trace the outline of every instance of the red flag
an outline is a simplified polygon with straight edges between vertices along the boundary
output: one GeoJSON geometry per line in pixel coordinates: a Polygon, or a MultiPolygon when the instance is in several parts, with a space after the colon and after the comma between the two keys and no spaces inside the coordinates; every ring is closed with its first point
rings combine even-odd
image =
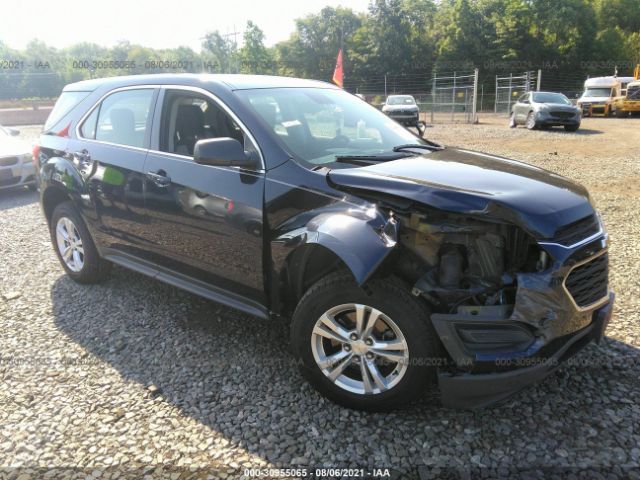
{"type": "Polygon", "coordinates": [[[342,88],[343,86],[343,60],[342,49],[340,49],[338,53],[336,64],[332,80],[334,83],[342,88]]]}

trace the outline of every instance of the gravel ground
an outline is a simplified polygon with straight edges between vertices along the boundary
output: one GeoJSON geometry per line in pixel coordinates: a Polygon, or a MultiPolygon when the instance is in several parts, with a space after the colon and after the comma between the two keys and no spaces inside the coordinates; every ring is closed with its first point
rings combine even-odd
{"type": "MultiPolygon", "coordinates": [[[[0,235],[3,257],[0,269],[0,478],[76,478],[154,478],[239,478],[244,467],[339,467],[392,468],[394,478],[640,478],[640,398],[639,250],[640,119],[586,119],[580,135],[505,129],[504,120],[481,116],[481,126],[437,126],[427,131],[431,139],[517,158],[572,177],[591,189],[611,235],[612,285],[619,297],[605,344],[592,345],[543,382],[523,391],[501,406],[473,413],[442,408],[435,394],[392,414],[373,414],[351,411],[333,405],[311,390],[295,370],[287,345],[288,327],[284,321],[261,321],[117,267],[106,284],[79,287],[67,278],[55,258],[35,194],[24,191],[0,192],[0,235]]],[[[36,129],[22,128],[27,137],[35,135],[36,129]]]]}

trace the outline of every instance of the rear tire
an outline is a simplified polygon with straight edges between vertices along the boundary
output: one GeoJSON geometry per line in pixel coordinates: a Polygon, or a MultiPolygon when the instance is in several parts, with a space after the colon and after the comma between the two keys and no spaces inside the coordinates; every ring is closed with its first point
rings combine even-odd
{"type": "Polygon", "coordinates": [[[509,128],[515,128],[517,127],[517,123],[516,122],[514,113],[511,113],[509,121],[509,128]]]}
{"type": "Polygon", "coordinates": [[[291,328],[291,344],[298,359],[301,373],[317,391],[337,403],[350,408],[374,411],[386,411],[417,398],[424,392],[426,386],[434,380],[440,350],[438,340],[429,319],[430,311],[424,302],[410,295],[408,288],[395,279],[378,279],[368,282],[366,289],[358,286],[349,272],[340,271],[326,276],[311,287],[300,301],[294,313],[291,328]]]}
{"type": "Polygon", "coordinates": [[[111,263],[101,258],[86,226],[78,212],[71,202],[63,202],[54,209],[51,219],[50,226],[51,239],[56,253],[61,264],[68,276],[76,282],[86,284],[98,283],[104,280],[112,267],[111,263]]]}

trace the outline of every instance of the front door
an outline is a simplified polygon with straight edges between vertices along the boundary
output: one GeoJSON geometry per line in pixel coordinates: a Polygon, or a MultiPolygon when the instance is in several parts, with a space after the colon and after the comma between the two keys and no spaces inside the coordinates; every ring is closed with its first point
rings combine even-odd
{"type": "Polygon", "coordinates": [[[158,135],[157,148],[150,151],[145,164],[145,205],[149,220],[145,233],[151,247],[155,263],[171,271],[254,301],[264,304],[263,257],[263,207],[264,172],[247,171],[234,167],[218,167],[196,164],[193,159],[193,148],[199,139],[222,137],[236,138],[244,144],[246,149],[256,149],[238,124],[214,98],[202,92],[180,89],[166,89],[161,96],[160,117],[156,116],[158,135]]]}

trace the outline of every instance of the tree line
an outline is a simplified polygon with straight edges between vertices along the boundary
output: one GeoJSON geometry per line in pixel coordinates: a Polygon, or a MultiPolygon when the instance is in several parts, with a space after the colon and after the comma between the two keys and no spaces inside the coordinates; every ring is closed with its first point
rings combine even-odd
{"type": "Polygon", "coordinates": [[[640,0],[372,0],[367,12],[361,13],[342,7],[327,7],[318,12],[296,20],[294,30],[288,39],[270,47],[265,46],[263,30],[254,22],[247,23],[240,43],[218,31],[209,32],[203,39],[201,53],[185,46],[172,49],[153,49],[123,41],[110,48],[87,42],[79,43],[63,49],[55,49],[35,39],[20,51],[0,42],[0,98],[55,97],[65,84],[87,78],[128,74],[171,72],[251,73],[296,76],[330,81],[339,48],[344,52],[345,89],[356,90],[378,89],[384,75],[429,77],[433,72],[466,71],[478,66],[485,74],[539,69],[552,70],[557,77],[567,73],[585,75],[613,74],[616,66],[621,76],[629,73],[640,60],[640,0]]]}

